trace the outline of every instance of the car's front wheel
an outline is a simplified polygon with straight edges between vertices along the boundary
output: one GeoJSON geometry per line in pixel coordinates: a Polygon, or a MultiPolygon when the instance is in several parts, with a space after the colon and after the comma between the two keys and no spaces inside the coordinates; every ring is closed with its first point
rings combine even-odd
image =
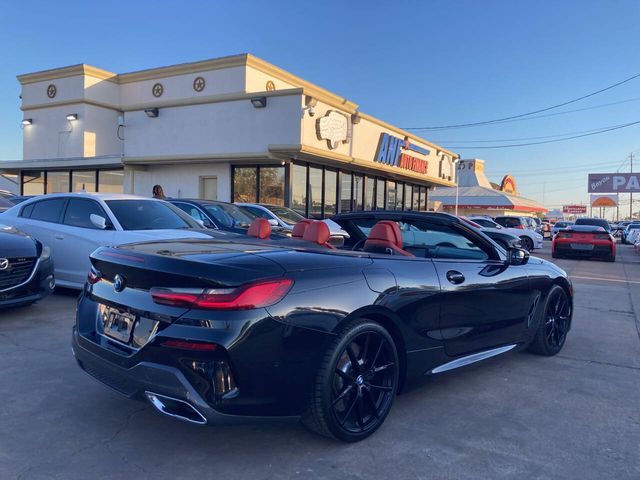
{"type": "Polygon", "coordinates": [[[307,411],[303,417],[303,423],[317,433],[347,442],[359,441],[373,434],[383,423],[390,410],[398,388],[400,370],[396,346],[390,334],[378,323],[363,319],[352,322],[344,327],[328,349],[317,375],[307,411]]]}
{"type": "Polygon", "coordinates": [[[529,252],[533,250],[534,246],[533,242],[530,237],[522,236],[521,239],[522,247],[529,252]]]}
{"type": "Polygon", "coordinates": [[[571,304],[567,293],[560,285],[554,285],[550,290],[544,305],[543,316],[542,320],[539,325],[534,338],[529,346],[529,350],[537,354],[547,356],[552,356],[560,352],[564,345],[571,321],[571,304]]]}

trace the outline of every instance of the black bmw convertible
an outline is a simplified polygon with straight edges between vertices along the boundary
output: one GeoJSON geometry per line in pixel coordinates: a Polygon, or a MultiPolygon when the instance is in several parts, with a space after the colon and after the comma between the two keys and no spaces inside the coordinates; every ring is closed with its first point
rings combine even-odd
{"type": "Polygon", "coordinates": [[[212,424],[256,417],[300,417],[305,425],[320,434],[350,442],[368,437],[382,425],[397,394],[421,383],[424,378],[513,351],[527,349],[540,355],[554,355],[562,349],[572,321],[572,286],[563,270],[520,249],[504,250],[461,220],[445,214],[426,214],[410,227],[385,219],[367,227],[367,240],[349,250],[337,250],[328,243],[329,232],[325,223],[308,221],[296,225],[291,240],[269,240],[267,221],[258,218],[249,230],[250,237],[212,234],[212,240],[167,241],[98,249],[91,257],[92,267],[79,301],[72,347],[79,366],[95,378],[128,397],[146,401],[166,415],[197,424],[212,424]]]}

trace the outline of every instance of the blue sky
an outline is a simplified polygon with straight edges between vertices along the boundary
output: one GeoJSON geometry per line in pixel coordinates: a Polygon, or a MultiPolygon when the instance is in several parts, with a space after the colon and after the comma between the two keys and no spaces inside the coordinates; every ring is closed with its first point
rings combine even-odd
{"type": "MultiPolygon", "coordinates": [[[[32,0],[25,2],[5,2],[0,17],[0,159],[21,159],[21,137],[17,74],[85,62],[116,73],[249,52],[360,104],[361,110],[402,127],[446,125],[488,120],[536,110],[586,94],[640,73],[640,2],[634,0],[514,1],[315,1],[225,2],[163,1],[57,2],[32,0]]],[[[640,125],[607,133],[568,141],[518,148],[492,149],[453,149],[466,158],[484,158],[491,181],[499,181],[505,173],[513,173],[523,194],[552,205],[587,201],[586,178],[587,171],[615,171],[621,166],[628,170],[627,155],[636,152],[640,171],[640,125]]],[[[492,145],[466,142],[493,140],[539,137],[586,131],[640,120],[640,78],[614,89],[549,113],[592,107],[598,108],[530,120],[470,128],[420,132],[423,137],[446,146],[492,145]]]]}

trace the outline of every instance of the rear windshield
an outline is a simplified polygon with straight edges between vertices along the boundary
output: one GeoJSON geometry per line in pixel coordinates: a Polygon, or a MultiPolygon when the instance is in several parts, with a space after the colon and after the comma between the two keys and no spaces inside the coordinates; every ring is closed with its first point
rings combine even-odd
{"type": "Polygon", "coordinates": [[[501,225],[508,228],[513,228],[521,225],[522,223],[520,219],[516,217],[499,217],[495,219],[496,222],[501,225]]]}
{"type": "Polygon", "coordinates": [[[124,230],[147,230],[170,229],[200,228],[200,226],[186,214],[176,207],[166,202],[151,200],[107,200],[106,203],[124,230]]]}
{"type": "Polygon", "coordinates": [[[293,225],[300,221],[304,219],[304,217],[298,213],[290,209],[285,207],[273,206],[269,206],[268,209],[274,214],[286,223],[290,225],[293,225]]]}
{"type": "Polygon", "coordinates": [[[587,218],[578,218],[575,223],[575,225],[590,225],[602,227],[609,232],[610,228],[608,221],[603,219],[587,218]]]}

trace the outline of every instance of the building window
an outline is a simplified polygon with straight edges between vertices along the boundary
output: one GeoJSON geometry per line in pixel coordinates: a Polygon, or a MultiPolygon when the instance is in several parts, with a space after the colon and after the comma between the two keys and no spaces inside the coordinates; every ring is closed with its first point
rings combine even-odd
{"type": "Polygon", "coordinates": [[[233,167],[233,201],[238,202],[255,203],[257,200],[257,194],[258,190],[257,185],[257,167],[233,167]]]}
{"type": "Polygon", "coordinates": [[[419,197],[420,193],[419,190],[420,186],[414,186],[413,190],[412,209],[418,211],[419,209],[419,197]]]}
{"type": "Polygon", "coordinates": [[[274,205],[284,206],[284,194],[285,172],[284,167],[279,166],[275,167],[259,167],[259,202],[274,205]]]}
{"type": "Polygon", "coordinates": [[[96,191],[96,171],[93,170],[89,171],[72,171],[71,192],[77,192],[83,191],[95,193],[96,191]]]}
{"type": "Polygon", "coordinates": [[[387,205],[386,210],[396,210],[396,198],[397,194],[396,187],[396,183],[392,181],[387,181],[387,205]]]}
{"type": "Polygon", "coordinates": [[[376,209],[381,209],[381,210],[385,209],[385,183],[384,179],[376,179],[376,209]]]}
{"type": "Polygon", "coordinates": [[[404,184],[397,182],[396,185],[396,210],[403,210],[404,200],[404,184]]]}
{"type": "Polygon", "coordinates": [[[374,193],[375,179],[366,176],[365,181],[365,197],[364,210],[369,211],[374,209],[374,193]]]}
{"type": "Polygon", "coordinates": [[[364,182],[364,176],[355,174],[353,176],[353,210],[358,211],[363,209],[363,204],[364,182]]]}
{"type": "Polygon", "coordinates": [[[352,174],[347,172],[343,172],[340,176],[340,212],[350,212],[354,210],[352,192],[352,174]]]}
{"type": "Polygon", "coordinates": [[[425,211],[426,209],[427,200],[426,195],[426,187],[420,185],[419,190],[419,195],[418,210],[421,211],[425,211]]]}
{"type": "Polygon", "coordinates": [[[411,210],[412,208],[412,204],[413,186],[408,184],[405,184],[404,189],[404,201],[403,208],[406,210],[411,210]]]}
{"type": "Polygon", "coordinates": [[[22,195],[40,195],[45,193],[45,184],[44,180],[45,174],[44,172],[30,172],[22,174],[22,195]]]}
{"type": "Polygon", "coordinates": [[[337,172],[333,170],[325,169],[324,176],[324,203],[323,217],[327,217],[337,213],[336,207],[337,191],[337,172]]]}
{"type": "Polygon", "coordinates": [[[100,170],[98,173],[98,192],[103,193],[123,193],[123,188],[124,170],[100,170]]]}
{"type": "Polygon", "coordinates": [[[291,186],[291,208],[303,216],[307,216],[307,211],[306,207],[307,203],[307,169],[306,165],[294,164],[292,165],[291,186]]]}
{"type": "Polygon", "coordinates": [[[309,209],[309,217],[314,218],[321,218],[322,214],[322,204],[323,172],[322,168],[314,167],[309,166],[309,197],[308,201],[309,209]]]}
{"type": "Polygon", "coordinates": [[[69,192],[69,171],[48,171],[46,177],[46,193],[65,193],[69,192]]]}

